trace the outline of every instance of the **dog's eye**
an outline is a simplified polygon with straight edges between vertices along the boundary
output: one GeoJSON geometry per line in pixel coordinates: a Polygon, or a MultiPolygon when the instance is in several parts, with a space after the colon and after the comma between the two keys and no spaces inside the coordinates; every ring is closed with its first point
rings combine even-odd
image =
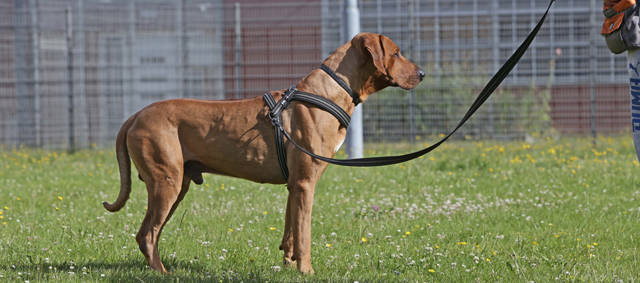
{"type": "Polygon", "coordinates": [[[399,58],[399,52],[395,52],[397,53],[394,53],[394,56],[397,58],[399,58]]]}

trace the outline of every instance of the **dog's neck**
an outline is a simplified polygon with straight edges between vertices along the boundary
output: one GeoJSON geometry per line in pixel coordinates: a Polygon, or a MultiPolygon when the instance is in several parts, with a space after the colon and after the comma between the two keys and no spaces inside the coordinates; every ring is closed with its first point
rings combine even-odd
{"type": "MultiPolygon", "coordinates": [[[[353,91],[354,95],[363,103],[368,97],[368,96],[388,86],[380,84],[378,79],[379,73],[369,58],[363,58],[362,52],[357,50],[349,42],[340,47],[325,60],[323,64],[335,72],[337,76],[344,80],[353,91]]],[[[322,70],[317,69],[313,71],[298,84],[298,89],[305,91],[308,87],[308,91],[313,90],[314,94],[322,96],[331,100],[335,103],[342,107],[351,115],[355,106],[351,97],[332,77],[322,70]]]]}

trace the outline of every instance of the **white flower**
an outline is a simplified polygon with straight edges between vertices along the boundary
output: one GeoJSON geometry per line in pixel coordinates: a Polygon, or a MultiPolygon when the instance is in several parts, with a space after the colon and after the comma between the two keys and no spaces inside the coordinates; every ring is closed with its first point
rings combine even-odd
{"type": "Polygon", "coordinates": [[[281,267],[279,266],[272,266],[271,269],[276,272],[279,272],[281,269],[281,267]]]}

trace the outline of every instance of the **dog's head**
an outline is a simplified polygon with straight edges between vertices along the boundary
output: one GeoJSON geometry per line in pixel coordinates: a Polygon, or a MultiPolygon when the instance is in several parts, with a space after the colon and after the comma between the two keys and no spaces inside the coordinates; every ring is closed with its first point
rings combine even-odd
{"type": "Polygon", "coordinates": [[[370,33],[360,33],[353,38],[351,44],[358,49],[365,57],[364,63],[375,65],[375,70],[374,75],[376,83],[376,91],[389,86],[398,86],[404,89],[410,89],[414,88],[424,79],[425,73],[415,64],[404,57],[400,52],[400,48],[387,37],[383,35],[370,33]]]}

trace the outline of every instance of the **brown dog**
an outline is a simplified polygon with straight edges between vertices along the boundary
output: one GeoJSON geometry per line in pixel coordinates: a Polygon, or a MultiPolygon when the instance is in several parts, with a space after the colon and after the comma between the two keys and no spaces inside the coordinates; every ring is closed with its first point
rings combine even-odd
{"type": "MultiPolygon", "coordinates": [[[[107,210],[113,212],[120,210],[125,205],[131,190],[131,158],[148,190],[148,209],[136,239],[151,268],[166,273],[158,253],[158,241],[163,228],[188,190],[191,181],[201,185],[203,172],[242,178],[261,183],[288,184],[289,195],[287,202],[284,234],[280,248],[284,253],[284,265],[297,264],[298,272],[313,273],[310,258],[311,232],[311,216],[315,185],[328,164],[313,158],[300,151],[289,142],[285,143],[290,176],[287,181],[281,173],[276,152],[274,129],[267,114],[269,110],[261,96],[251,99],[228,101],[208,101],[187,99],[167,100],[154,103],[135,114],[124,123],[117,137],[116,149],[121,179],[121,190],[114,204],[102,203],[107,210]]],[[[335,51],[323,63],[345,81],[363,103],[372,93],[390,86],[398,86],[405,89],[415,88],[426,74],[399,53],[399,48],[386,36],[362,32],[335,51]]],[[[345,138],[347,129],[328,112],[305,102],[293,101],[282,114],[284,128],[299,145],[319,155],[333,157],[345,138]]],[[[351,115],[355,107],[349,94],[324,71],[317,69],[301,80],[297,87],[301,91],[315,94],[331,100],[351,115]]],[[[283,90],[270,92],[277,101],[281,98],[283,90]]]]}

